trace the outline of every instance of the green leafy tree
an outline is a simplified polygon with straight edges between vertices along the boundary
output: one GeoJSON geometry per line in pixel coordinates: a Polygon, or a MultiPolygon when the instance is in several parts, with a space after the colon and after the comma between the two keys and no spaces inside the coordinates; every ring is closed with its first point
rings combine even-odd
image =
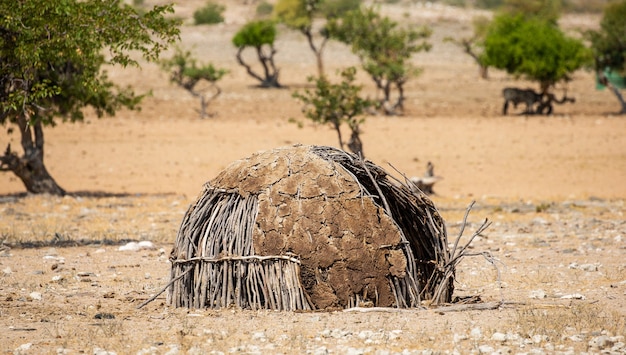
{"type": "Polygon", "coordinates": [[[221,89],[216,83],[229,71],[217,68],[211,63],[202,65],[198,65],[196,59],[193,58],[190,51],[184,51],[180,48],[176,48],[174,55],[169,59],[161,61],[161,68],[171,74],[170,81],[174,83],[188,91],[191,95],[200,99],[200,108],[199,113],[201,118],[206,118],[212,116],[207,110],[209,103],[218,97],[221,93],[221,89]],[[203,82],[208,83],[208,87],[201,89],[197,85],[203,82]],[[207,97],[204,93],[208,90],[212,91],[212,95],[207,97]]]}
{"type": "Polygon", "coordinates": [[[331,0],[278,0],[274,8],[274,16],[281,22],[290,28],[300,31],[306,37],[310,48],[313,52],[316,58],[318,73],[319,77],[324,75],[323,52],[326,44],[329,38],[327,29],[322,25],[317,32],[314,28],[315,20],[321,18],[329,18],[338,17],[351,10],[357,9],[360,5],[360,1],[331,0]]]}
{"type": "Polygon", "coordinates": [[[72,0],[0,0],[0,105],[0,123],[8,128],[11,133],[16,126],[23,152],[21,157],[9,144],[0,159],[0,170],[12,172],[22,181],[29,192],[36,193],[65,194],[64,189],[59,186],[49,173],[44,163],[44,127],[54,125],[60,122],[74,122],[83,120],[83,108],[92,107],[99,117],[105,114],[113,115],[120,107],[136,108],[142,96],[135,95],[130,88],[120,88],[110,81],[103,69],[104,65],[138,65],[134,53],[141,53],[146,60],[157,60],[160,53],[167,45],[178,38],[179,31],[176,22],[164,18],[165,14],[174,12],[171,6],[158,6],[142,14],[119,0],[85,1],[72,0]]]}
{"type": "Polygon", "coordinates": [[[259,20],[246,23],[233,37],[232,42],[238,49],[236,56],[238,63],[246,68],[248,74],[259,81],[261,87],[269,88],[270,87],[277,88],[281,87],[278,79],[279,75],[279,71],[274,62],[274,57],[277,51],[274,46],[276,35],[276,27],[274,22],[270,20],[259,20]],[[256,51],[257,57],[263,69],[263,75],[256,72],[252,66],[244,61],[243,52],[246,48],[252,48],[256,51]]]}
{"type": "Polygon", "coordinates": [[[306,89],[303,93],[294,92],[293,97],[304,103],[303,112],[305,117],[319,124],[330,124],[337,133],[339,145],[343,150],[346,145],[353,153],[363,155],[363,146],[360,137],[360,125],[366,120],[361,117],[370,106],[374,105],[372,101],[359,97],[362,87],[354,84],[356,70],[353,66],[340,72],[342,80],[339,84],[333,84],[325,77],[309,77],[309,82],[315,82],[315,90],[306,89]],[[351,139],[346,143],[342,137],[341,128],[345,123],[351,131],[351,139]]]}
{"type": "Polygon", "coordinates": [[[408,79],[418,75],[421,70],[410,63],[410,59],[414,53],[429,50],[431,46],[426,40],[431,36],[431,30],[425,26],[419,29],[399,27],[398,23],[386,17],[382,17],[373,7],[350,11],[341,18],[330,20],[327,27],[331,37],[351,46],[351,51],[359,56],[364,70],[369,74],[382,96],[380,100],[380,106],[386,114],[394,114],[401,113],[404,108],[404,85],[408,79]],[[394,88],[398,91],[397,98],[392,104],[392,92],[394,88]]]}
{"type": "Polygon", "coordinates": [[[226,8],[222,5],[212,1],[208,1],[205,6],[196,10],[193,14],[194,22],[196,25],[207,24],[215,24],[222,23],[224,20],[223,14],[226,8]]]}
{"type": "Polygon", "coordinates": [[[544,99],[538,110],[540,114],[544,110],[551,112],[552,102],[561,103],[571,99],[564,98],[558,102],[549,91],[559,82],[570,80],[572,73],[586,65],[590,59],[589,52],[585,47],[581,40],[566,36],[557,26],[548,21],[537,18],[527,18],[522,15],[513,15],[505,13],[496,17],[490,26],[485,40],[483,57],[487,65],[505,70],[516,77],[522,77],[539,83],[540,91],[544,99]]]}
{"type": "Polygon", "coordinates": [[[619,88],[611,82],[607,76],[611,74],[617,77],[621,77],[622,81],[626,81],[626,0],[611,4],[606,7],[598,31],[588,31],[587,36],[591,42],[595,65],[595,69],[599,80],[603,85],[608,86],[618,99],[621,105],[621,114],[626,114],[626,102],[620,92],[619,88]]]}

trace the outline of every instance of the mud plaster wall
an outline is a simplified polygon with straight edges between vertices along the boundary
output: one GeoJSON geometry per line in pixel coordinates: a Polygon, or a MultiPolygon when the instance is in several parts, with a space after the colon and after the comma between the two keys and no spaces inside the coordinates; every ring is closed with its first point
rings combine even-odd
{"type": "Polygon", "coordinates": [[[388,278],[389,274],[403,278],[406,271],[406,259],[402,251],[393,249],[401,242],[400,233],[392,220],[368,198],[361,198],[361,188],[342,167],[331,161],[326,161],[313,153],[305,146],[272,150],[258,154],[232,164],[210,183],[215,187],[236,190],[243,195],[254,193],[259,195],[259,210],[253,235],[254,251],[257,255],[282,255],[295,254],[301,261],[301,282],[315,308],[344,307],[358,294],[362,300],[370,300],[377,306],[393,306],[395,301],[388,278]]]}

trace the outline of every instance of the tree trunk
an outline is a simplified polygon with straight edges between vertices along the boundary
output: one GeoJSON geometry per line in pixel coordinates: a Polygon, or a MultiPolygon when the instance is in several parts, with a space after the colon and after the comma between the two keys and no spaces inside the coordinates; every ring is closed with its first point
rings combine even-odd
{"type": "MultiPolygon", "coordinates": [[[[261,82],[261,87],[271,87],[280,88],[281,86],[278,82],[278,72],[275,70],[273,74],[269,74],[270,67],[268,67],[268,59],[271,67],[275,69],[273,62],[273,59],[270,55],[269,59],[265,57],[262,51],[261,47],[256,48],[258,57],[260,61],[264,68],[265,78],[258,74],[253,70],[251,66],[244,62],[242,55],[242,51],[246,48],[243,46],[238,49],[236,57],[239,64],[245,67],[248,74],[261,82]]],[[[270,54],[273,56],[273,53],[270,54]]]]}
{"type": "Polygon", "coordinates": [[[315,45],[311,26],[306,28],[302,29],[302,33],[304,34],[307,39],[309,46],[314,53],[315,54],[318,72],[318,77],[324,77],[325,75],[324,71],[323,58],[323,53],[325,45],[328,41],[328,37],[324,37],[321,43],[319,48],[315,45]]]}
{"type": "Polygon", "coordinates": [[[621,110],[618,114],[626,114],[626,102],[619,89],[610,82],[606,76],[602,71],[598,71],[597,74],[601,84],[609,88],[617,98],[621,105],[621,110]]]}
{"type": "Polygon", "coordinates": [[[362,142],[360,138],[360,131],[357,124],[357,126],[352,128],[351,138],[350,139],[347,145],[350,150],[354,153],[358,155],[362,158],[365,158],[363,151],[363,146],[362,142]]]}
{"type": "Polygon", "coordinates": [[[44,138],[42,124],[38,121],[31,125],[24,116],[20,116],[17,120],[21,136],[21,143],[24,153],[23,157],[19,157],[16,152],[13,152],[9,144],[3,156],[0,156],[0,171],[12,171],[24,184],[28,192],[37,194],[46,193],[54,195],[65,195],[65,190],[58,185],[48,172],[44,164],[44,138]]]}
{"type": "Polygon", "coordinates": [[[620,102],[621,106],[621,111],[618,113],[622,114],[626,114],[626,102],[624,98],[621,94],[618,88],[611,84],[609,87],[613,92],[620,102]]]}
{"type": "Polygon", "coordinates": [[[340,129],[340,125],[338,121],[334,121],[333,124],[333,126],[337,134],[338,139],[341,151],[342,150],[344,150],[344,143],[342,137],[341,131],[340,129]]]}

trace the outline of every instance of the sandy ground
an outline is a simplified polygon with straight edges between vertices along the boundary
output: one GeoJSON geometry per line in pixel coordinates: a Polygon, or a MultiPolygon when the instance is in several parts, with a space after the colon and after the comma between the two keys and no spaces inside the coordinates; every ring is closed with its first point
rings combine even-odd
{"type": "MultiPolygon", "coordinates": [[[[489,251],[498,261],[495,268],[481,257],[468,259],[459,269],[457,294],[479,296],[486,302],[507,302],[498,310],[446,312],[432,310],[316,313],[288,313],[238,310],[192,311],[168,308],[162,296],[139,311],[134,308],[167,284],[169,269],[167,257],[183,214],[205,183],[232,161],[262,150],[295,143],[337,146],[335,134],[329,127],[289,123],[290,118],[302,119],[299,103],[291,97],[292,90],[302,90],[315,68],[313,57],[300,35],[282,30],[277,43],[277,60],[285,90],[255,89],[255,82],[235,62],[230,39],[251,9],[234,4],[227,14],[227,25],[183,27],[182,42],[202,59],[231,70],[220,83],[224,93],[209,107],[216,117],[200,121],[195,110],[199,105],[188,93],[168,83],[167,75],[151,64],[139,70],[111,70],[111,78],[144,91],[153,90],[140,112],[120,112],[116,117],[101,119],[89,116],[85,123],[59,125],[46,131],[46,163],[54,178],[72,194],[64,198],[20,195],[24,186],[9,174],[0,174],[0,233],[7,248],[0,256],[0,350],[6,353],[97,353],[101,349],[123,353],[207,353],[211,351],[250,353],[380,353],[436,351],[524,353],[539,352],[624,351],[626,284],[624,202],[626,195],[626,119],[611,113],[618,110],[617,100],[606,91],[596,91],[591,73],[578,71],[566,90],[577,102],[557,107],[553,116],[501,115],[500,90],[506,86],[532,86],[493,70],[489,80],[479,79],[473,61],[443,37],[468,32],[473,12],[450,9],[384,7],[389,14],[409,12],[409,19],[433,26],[433,51],[416,55],[414,61],[425,72],[407,84],[407,113],[399,117],[369,116],[362,128],[365,157],[392,171],[389,163],[408,176],[421,175],[430,160],[443,180],[436,185],[433,199],[448,223],[451,238],[456,236],[466,205],[477,199],[468,230],[475,230],[485,217],[495,222],[474,245],[476,252],[489,251]],[[131,240],[150,240],[155,248],[131,252],[118,251],[119,245],[131,240]]],[[[340,44],[330,43],[325,56],[329,74],[346,65],[358,65],[358,59],[340,44]]],[[[596,17],[572,16],[563,20],[571,28],[597,26],[596,17]]],[[[19,137],[1,132],[0,143],[18,147],[19,137]]],[[[180,16],[191,13],[197,1],[186,1],[178,6],[180,16]]],[[[367,76],[360,75],[366,94],[376,95],[367,76]]]]}

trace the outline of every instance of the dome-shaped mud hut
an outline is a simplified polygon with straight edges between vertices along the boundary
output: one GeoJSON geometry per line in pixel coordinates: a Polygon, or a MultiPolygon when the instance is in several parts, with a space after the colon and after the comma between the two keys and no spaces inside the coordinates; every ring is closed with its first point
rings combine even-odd
{"type": "Polygon", "coordinates": [[[168,300],[173,306],[199,308],[218,308],[232,306],[255,309],[298,310],[343,308],[365,305],[387,307],[415,307],[428,298],[438,303],[451,301],[454,272],[449,267],[449,253],[444,222],[429,198],[390,176],[381,168],[352,154],[334,148],[317,146],[291,146],[258,153],[233,163],[207,184],[195,203],[188,210],[181,224],[171,256],[172,268],[168,300]]]}

